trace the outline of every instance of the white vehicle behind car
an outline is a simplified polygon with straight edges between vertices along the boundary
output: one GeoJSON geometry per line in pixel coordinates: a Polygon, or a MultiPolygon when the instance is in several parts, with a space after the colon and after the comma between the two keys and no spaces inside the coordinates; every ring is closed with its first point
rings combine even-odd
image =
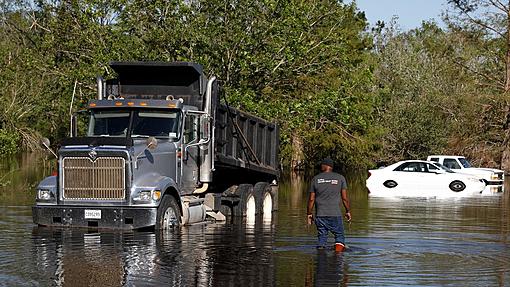
{"type": "Polygon", "coordinates": [[[486,185],[485,181],[478,177],[464,174],[456,173],[438,163],[418,160],[407,160],[398,162],[387,167],[374,170],[369,170],[369,177],[366,182],[370,196],[393,197],[453,197],[479,195],[485,189],[486,185]]]}
{"type": "Polygon", "coordinates": [[[427,158],[427,161],[432,161],[441,164],[454,171],[454,172],[471,175],[482,178],[486,183],[488,187],[490,187],[492,192],[502,192],[504,184],[504,171],[498,169],[488,168],[479,168],[473,167],[469,161],[465,157],[461,156],[437,155],[432,155],[427,158]]]}

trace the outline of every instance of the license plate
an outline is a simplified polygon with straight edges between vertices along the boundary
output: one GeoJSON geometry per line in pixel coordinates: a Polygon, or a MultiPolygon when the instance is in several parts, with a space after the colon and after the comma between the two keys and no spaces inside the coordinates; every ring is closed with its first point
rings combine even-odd
{"type": "Polygon", "coordinates": [[[101,219],[101,210],[90,210],[86,209],[85,211],[84,218],[87,219],[101,219]]]}

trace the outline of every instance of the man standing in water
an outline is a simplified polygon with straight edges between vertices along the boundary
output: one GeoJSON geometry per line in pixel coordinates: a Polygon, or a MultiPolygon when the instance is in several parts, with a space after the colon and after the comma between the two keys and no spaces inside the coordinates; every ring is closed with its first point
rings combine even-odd
{"type": "Polygon", "coordinates": [[[345,216],[348,222],[351,220],[350,205],[347,195],[347,184],[343,175],[333,172],[334,162],[329,158],[325,158],[321,163],[321,172],[313,178],[309,191],[309,198],[307,212],[307,221],[310,226],[314,217],[311,213],[315,204],[315,222],[318,233],[318,249],[326,248],[328,233],[331,232],[335,235],[335,250],[341,252],[345,250],[345,240],[340,201],[342,202],[346,212],[345,216]]]}

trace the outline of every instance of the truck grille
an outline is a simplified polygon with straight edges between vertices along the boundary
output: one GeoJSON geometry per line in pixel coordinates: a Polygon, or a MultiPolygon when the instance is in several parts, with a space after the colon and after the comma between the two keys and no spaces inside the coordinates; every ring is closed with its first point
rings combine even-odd
{"type": "Polygon", "coordinates": [[[65,157],[62,162],[63,176],[63,185],[62,190],[64,199],[99,200],[120,200],[125,198],[125,159],[121,157],[100,157],[93,161],[88,157],[65,157]]]}

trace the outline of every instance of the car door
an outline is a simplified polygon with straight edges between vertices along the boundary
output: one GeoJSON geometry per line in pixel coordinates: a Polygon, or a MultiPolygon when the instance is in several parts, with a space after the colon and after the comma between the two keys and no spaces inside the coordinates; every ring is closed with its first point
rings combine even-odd
{"type": "Polygon", "coordinates": [[[426,165],[425,163],[426,168],[426,172],[423,173],[423,177],[424,185],[423,189],[427,192],[434,193],[445,188],[445,173],[438,167],[432,164],[427,163],[426,165]]]}
{"type": "Polygon", "coordinates": [[[395,169],[395,180],[399,185],[399,192],[403,195],[410,195],[419,194],[423,189],[424,184],[423,171],[425,167],[422,163],[418,162],[408,162],[403,164],[395,169]]]}

